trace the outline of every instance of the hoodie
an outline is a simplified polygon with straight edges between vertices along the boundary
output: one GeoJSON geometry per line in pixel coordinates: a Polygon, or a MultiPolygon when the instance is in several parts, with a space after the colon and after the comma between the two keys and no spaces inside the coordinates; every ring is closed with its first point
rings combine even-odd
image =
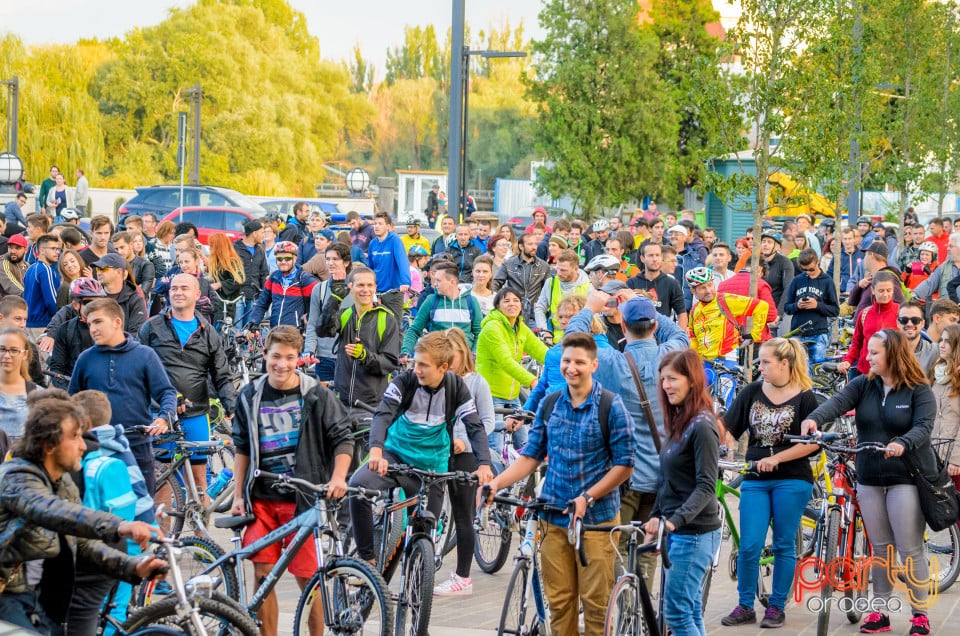
{"type": "Polygon", "coordinates": [[[375,236],[368,244],[368,262],[376,277],[377,291],[381,293],[397,289],[402,286],[409,286],[411,282],[409,261],[402,241],[395,233],[389,232],[382,240],[375,236]]]}
{"type": "Polygon", "coordinates": [[[522,355],[527,354],[542,364],[548,348],[529,328],[520,317],[512,327],[505,315],[495,308],[482,321],[482,326],[476,348],[476,369],[489,383],[492,397],[509,400],[516,400],[522,387],[529,386],[536,377],[521,365],[522,355]]]}
{"type": "Polygon", "coordinates": [[[856,366],[860,374],[868,374],[870,365],[866,362],[867,342],[875,333],[885,328],[898,329],[897,318],[900,305],[895,302],[882,304],[873,301],[873,304],[863,310],[855,319],[854,334],[848,351],[842,360],[856,366]]]}
{"type": "Polygon", "coordinates": [[[136,502],[134,519],[150,524],[154,524],[154,501],[148,492],[143,475],[130,449],[130,445],[121,427],[105,424],[91,429],[87,434],[93,436],[97,442],[97,448],[91,448],[88,441],[88,451],[83,460],[85,466],[92,460],[99,456],[113,458],[122,462],[125,466],[136,502]]]}
{"type": "Polygon", "coordinates": [[[150,439],[142,434],[129,432],[129,427],[148,425],[155,419],[151,412],[151,398],[160,405],[159,415],[172,424],[176,419],[177,395],[157,354],[149,347],[140,344],[128,335],[120,345],[108,346],[96,345],[81,354],[76,363],[68,389],[71,395],[83,390],[99,390],[106,394],[111,404],[112,412],[111,424],[123,427],[131,446],[149,443],[150,439]]]}
{"type": "Polygon", "coordinates": [[[483,315],[478,302],[468,290],[463,292],[455,300],[438,293],[432,293],[418,310],[416,317],[404,336],[401,351],[401,355],[411,355],[418,338],[425,333],[457,327],[463,332],[471,349],[475,349],[476,340],[480,332],[483,315]]]}

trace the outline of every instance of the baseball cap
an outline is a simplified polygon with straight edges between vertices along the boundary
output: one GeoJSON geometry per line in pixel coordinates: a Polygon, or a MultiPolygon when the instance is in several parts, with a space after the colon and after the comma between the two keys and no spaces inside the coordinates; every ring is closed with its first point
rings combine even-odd
{"type": "Polygon", "coordinates": [[[266,221],[271,222],[280,220],[280,215],[276,212],[269,212],[261,218],[266,221]]]}
{"type": "Polygon", "coordinates": [[[28,247],[28,242],[26,238],[21,234],[15,234],[8,239],[8,245],[14,245],[19,246],[24,248],[28,247]]]}
{"type": "Polygon", "coordinates": [[[616,280],[612,280],[605,283],[599,290],[610,295],[614,295],[621,290],[627,288],[627,285],[622,281],[616,280]]]}
{"type": "Polygon", "coordinates": [[[873,229],[885,229],[885,227],[882,222],[877,221],[873,225],[873,229]]]}
{"type": "Polygon", "coordinates": [[[243,229],[246,235],[249,235],[263,228],[263,224],[258,221],[253,219],[246,221],[243,225],[243,229]]]}
{"type": "Polygon", "coordinates": [[[331,242],[335,240],[335,235],[333,231],[325,228],[316,232],[315,237],[322,236],[331,242]]]}
{"type": "Polygon", "coordinates": [[[651,300],[642,296],[638,296],[628,300],[620,306],[620,309],[623,320],[629,323],[636,323],[657,320],[658,314],[651,300]]]}
{"type": "Polygon", "coordinates": [[[687,228],[682,225],[678,224],[669,228],[669,233],[677,232],[681,233],[685,236],[689,236],[689,232],[687,228]]]}
{"type": "Polygon", "coordinates": [[[888,258],[889,254],[888,248],[882,240],[876,240],[868,246],[866,250],[868,253],[872,253],[885,259],[888,258]]]}
{"type": "Polygon", "coordinates": [[[121,269],[127,269],[127,263],[123,257],[115,253],[108,253],[93,263],[93,267],[104,269],[106,268],[121,269]]]}

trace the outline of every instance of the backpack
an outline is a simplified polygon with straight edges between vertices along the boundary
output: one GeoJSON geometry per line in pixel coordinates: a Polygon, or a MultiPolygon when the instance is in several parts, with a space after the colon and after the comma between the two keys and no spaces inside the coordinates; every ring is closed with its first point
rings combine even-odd
{"type": "MultiPolygon", "coordinates": [[[[378,311],[377,322],[377,327],[378,339],[382,342],[383,337],[386,327],[387,316],[385,311],[378,311]]],[[[342,333],[353,314],[353,307],[349,307],[340,314],[340,333],[342,333]]]]}
{"type": "MultiPolygon", "coordinates": [[[[432,304],[429,310],[429,320],[425,328],[427,332],[432,331],[432,326],[435,321],[435,315],[439,308],[437,298],[439,294],[435,291],[426,302],[432,301],[432,304]]],[[[477,304],[475,300],[472,296],[469,296],[468,301],[471,329],[475,316],[475,305],[477,304]]]]}
{"type": "MultiPolygon", "coordinates": [[[[612,462],[613,454],[610,445],[610,439],[609,416],[615,394],[603,388],[598,408],[598,419],[607,452],[608,457],[612,462]]],[[[544,397],[541,406],[541,412],[544,423],[546,424],[550,418],[563,389],[553,392],[544,397]]]]}
{"type": "MultiPolygon", "coordinates": [[[[458,376],[451,371],[446,371],[443,383],[445,406],[445,422],[449,432],[452,436],[453,425],[456,420],[457,405],[455,404],[458,385],[457,382],[458,376]]],[[[411,405],[415,394],[419,387],[419,382],[415,381],[409,386],[402,386],[403,391],[403,395],[398,413],[405,413],[411,405]]],[[[405,376],[401,375],[398,379],[403,380],[405,376]]],[[[412,372],[407,372],[412,377],[412,372]]]]}

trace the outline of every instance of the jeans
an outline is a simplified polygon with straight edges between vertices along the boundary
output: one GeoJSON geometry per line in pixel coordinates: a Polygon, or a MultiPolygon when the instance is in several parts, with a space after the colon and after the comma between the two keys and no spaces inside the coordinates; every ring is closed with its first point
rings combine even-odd
{"type": "Polygon", "coordinates": [[[46,636],[63,636],[63,629],[49,618],[39,602],[39,593],[34,590],[17,593],[4,592],[0,597],[0,617],[4,621],[23,628],[28,632],[42,634],[46,636]]]}
{"type": "Polygon", "coordinates": [[[826,357],[826,351],[829,344],[829,334],[825,333],[820,335],[812,336],[800,337],[799,340],[806,345],[808,350],[810,363],[819,362],[823,361],[826,357]]]}
{"type": "Polygon", "coordinates": [[[336,358],[318,358],[318,362],[315,364],[314,373],[317,380],[322,382],[324,381],[331,382],[334,380],[334,376],[336,364],[336,358]]]}
{"type": "MultiPolygon", "coordinates": [[[[504,423],[505,416],[497,414],[495,430],[487,436],[491,451],[492,467],[495,474],[502,472],[505,467],[503,456],[505,432],[504,423]]],[[[527,424],[524,424],[512,433],[512,444],[515,449],[519,450],[526,444],[528,436],[527,424]]],[[[509,408],[518,409],[522,406],[518,399],[512,400],[494,397],[493,402],[494,408],[509,408]]]]}
{"type": "Polygon", "coordinates": [[[753,607],[759,573],[759,561],[771,520],[773,524],[772,548],[775,559],[769,604],[781,609],[785,608],[796,567],[796,533],[806,504],[812,492],[812,483],[798,479],[748,480],[741,485],[740,516],[740,528],[741,534],[738,558],[738,585],[739,604],[749,608],[753,607]]]}
{"type": "Polygon", "coordinates": [[[701,534],[670,534],[668,542],[668,554],[673,566],[665,571],[665,582],[663,592],[664,620],[675,636],[707,636],[702,614],[702,587],[708,569],[721,540],[721,530],[719,529],[701,534]]]}
{"type": "Polygon", "coordinates": [[[888,486],[888,487],[857,485],[857,496],[864,523],[873,551],[872,581],[874,597],[889,599],[893,586],[891,581],[892,575],[886,564],[888,546],[895,546],[902,563],[907,564],[906,578],[909,588],[907,598],[915,613],[926,614],[929,589],[929,564],[924,551],[923,536],[926,525],[920,506],[917,488],[914,484],[888,486]],[[918,585],[909,584],[914,580],[918,585]]]}
{"type": "Polygon", "coordinates": [[[249,299],[242,297],[236,302],[236,310],[234,324],[237,328],[243,328],[246,324],[255,302],[256,298],[249,299]]]}

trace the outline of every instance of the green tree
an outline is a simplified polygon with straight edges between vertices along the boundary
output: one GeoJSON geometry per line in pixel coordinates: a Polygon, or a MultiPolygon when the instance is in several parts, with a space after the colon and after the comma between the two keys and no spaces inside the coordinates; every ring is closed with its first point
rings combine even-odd
{"type": "Polygon", "coordinates": [[[532,43],[534,73],[528,80],[527,98],[537,104],[538,120],[535,132],[536,147],[551,164],[540,172],[540,187],[554,196],[569,195],[588,212],[599,206],[614,206],[647,193],[661,194],[669,188],[660,161],[676,152],[677,120],[670,92],[655,70],[658,52],[657,41],[650,32],[638,28],[639,4],[634,0],[551,0],[539,15],[546,34],[544,39],[532,43]]]}
{"type": "Polygon", "coordinates": [[[404,44],[392,47],[387,51],[386,68],[386,83],[391,84],[402,79],[418,79],[426,77],[432,78],[437,81],[442,81],[446,77],[442,74],[445,67],[443,60],[449,57],[442,52],[438,45],[434,25],[428,25],[424,27],[416,26],[404,26],[404,44]]]}
{"type": "Polygon", "coordinates": [[[354,93],[369,93],[373,86],[375,70],[373,64],[363,57],[359,44],[355,44],[353,51],[353,57],[351,60],[344,62],[346,69],[351,81],[351,88],[354,93]]]}

